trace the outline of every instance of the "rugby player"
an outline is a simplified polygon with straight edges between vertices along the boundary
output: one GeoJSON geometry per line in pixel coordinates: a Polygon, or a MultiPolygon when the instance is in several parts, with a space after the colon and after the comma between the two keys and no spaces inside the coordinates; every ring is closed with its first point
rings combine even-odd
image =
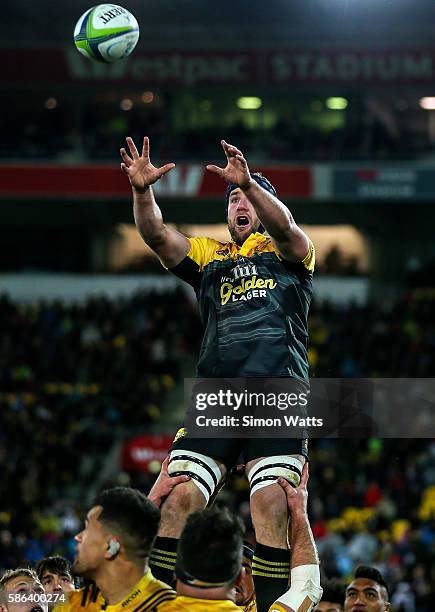
{"type": "Polygon", "coordinates": [[[323,592],[321,601],[318,603],[313,612],[343,612],[344,594],[344,586],[332,580],[330,581],[322,581],[322,586],[323,592]]]}
{"type": "Polygon", "coordinates": [[[141,612],[159,611],[161,604],[174,598],[175,594],[169,586],[154,578],[148,566],[149,557],[159,525],[160,511],[149,499],[138,490],[127,487],[117,487],[103,491],[98,495],[92,507],[87,514],[84,529],[74,537],[77,543],[76,554],[72,567],[73,573],[91,581],[86,587],[70,593],[68,602],[55,607],[56,612],[79,612],[84,609],[94,612],[110,607],[111,612],[130,612],[139,608],[141,612]]]}
{"type": "Polygon", "coordinates": [[[244,570],[241,581],[236,585],[236,596],[235,601],[238,607],[242,609],[245,612],[256,612],[256,607],[255,590],[252,573],[252,562],[254,551],[251,545],[245,542],[243,546],[243,551],[242,566],[244,570]]]}
{"type": "Polygon", "coordinates": [[[359,566],[356,570],[352,582],[347,586],[345,594],[344,612],[384,612],[391,609],[391,605],[389,601],[389,596],[388,587],[382,575],[376,568],[368,566],[359,566]]]}
{"type": "Polygon", "coordinates": [[[44,589],[36,573],[32,569],[26,568],[18,568],[13,570],[9,570],[4,573],[0,579],[0,612],[48,612],[47,604],[44,597],[45,593],[44,589]]]}
{"type": "MultiPolygon", "coordinates": [[[[63,557],[59,556],[52,556],[41,559],[37,564],[35,568],[36,573],[47,594],[67,594],[75,590],[74,580],[71,571],[71,565],[69,561],[63,557]]],[[[48,606],[49,610],[56,605],[56,601],[54,597],[52,600],[48,600],[48,606]]]]}
{"type": "MultiPolygon", "coordinates": [[[[223,243],[210,238],[189,238],[165,225],[150,186],[174,167],[173,162],[157,168],[150,161],[149,140],[145,137],[140,155],[131,137],[126,139],[130,153],[121,148],[121,167],[132,185],[134,218],[140,235],[159,257],[163,265],[195,288],[205,332],[197,371],[200,378],[245,377],[290,377],[301,382],[308,379],[307,338],[307,316],[312,293],[312,278],[315,258],[313,244],[294,220],[289,210],[278,198],[275,188],[265,177],[251,172],[240,150],[224,141],[221,142],[227,162],[226,167],[207,166],[208,170],[217,174],[227,183],[226,198],[228,227],[233,240],[223,243]]],[[[289,562],[286,540],[287,530],[287,506],[284,493],[277,483],[277,477],[283,476],[294,485],[298,484],[307,452],[306,431],[294,439],[192,439],[184,427],[175,436],[168,473],[176,475],[189,474],[192,480],[175,488],[162,507],[162,521],[151,562],[154,573],[167,582],[172,575],[178,539],[188,514],[205,507],[240,456],[246,466],[251,488],[251,513],[256,535],[255,559],[260,560],[263,571],[254,570],[257,599],[265,596],[264,602],[272,602],[287,586],[289,562]]]]}
{"type": "MultiPolygon", "coordinates": [[[[240,612],[240,608],[235,604],[238,588],[241,584],[246,571],[242,564],[243,554],[243,537],[244,529],[240,520],[226,510],[214,507],[201,511],[197,511],[189,516],[179,540],[176,560],[177,598],[164,606],[162,612],[197,612],[229,611],[240,612]]],[[[268,612],[310,612],[321,597],[319,563],[315,545],[307,515],[307,494],[308,466],[305,466],[300,484],[296,489],[291,487],[285,479],[280,479],[279,484],[283,487],[292,520],[291,530],[289,534],[292,547],[291,560],[291,586],[271,606],[268,612]]],[[[260,612],[267,612],[268,608],[258,608],[260,612]]]]}

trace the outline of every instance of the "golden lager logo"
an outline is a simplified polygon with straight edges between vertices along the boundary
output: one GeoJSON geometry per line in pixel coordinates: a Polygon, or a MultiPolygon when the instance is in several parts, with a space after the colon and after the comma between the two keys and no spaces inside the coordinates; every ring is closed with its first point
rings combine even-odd
{"type": "Polygon", "coordinates": [[[243,278],[237,285],[229,280],[221,284],[220,292],[221,304],[225,306],[231,299],[231,302],[244,301],[249,300],[255,297],[266,297],[266,289],[274,289],[278,284],[272,279],[264,279],[253,276],[247,279],[243,278]]]}

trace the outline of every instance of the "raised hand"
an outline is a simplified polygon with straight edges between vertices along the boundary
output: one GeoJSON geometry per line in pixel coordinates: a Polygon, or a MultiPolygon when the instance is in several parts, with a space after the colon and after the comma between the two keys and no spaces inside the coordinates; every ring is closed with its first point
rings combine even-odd
{"type": "Polygon", "coordinates": [[[252,179],[251,179],[247,163],[241,151],[234,146],[229,144],[222,140],[221,144],[227,159],[227,164],[225,168],[223,168],[213,165],[207,165],[206,169],[217,174],[228,183],[237,184],[243,189],[248,187],[252,179]]]}
{"type": "Polygon", "coordinates": [[[153,503],[159,507],[170,493],[174,487],[190,480],[190,477],[183,475],[171,477],[168,472],[169,460],[169,456],[163,461],[160,473],[149,494],[148,497],[153,503]]]}
{"type": "Polygon", "coordinates": [[[132,187],[138,191],[143,191],[149,186],[153,184],[157,181],[165,174],[175,167],[175,163],[170,163],[158,168],[151,163],[149,154],[150,148],[148,137],[144,137],[143,142],[142,153],[140,157],[132,138],[128,137],[126,139],[131,156],[129,156],[124,148],[120,148],[120,154],[123,161],[121,164],[121,169],[128,177],[132,187]]]}
{"type": "Polygon", "coordinates": [[[303,467],[301,479],[298,487],[294,488],[291,486],[287,480],[281,477],[277,481],[284,490],[286,494],[288,507],[292,515],[296,513],[306,515],[307,511],[307,502],[308,496],[307,485],[309,474],[308,463],[305,463],[303,467]]]}

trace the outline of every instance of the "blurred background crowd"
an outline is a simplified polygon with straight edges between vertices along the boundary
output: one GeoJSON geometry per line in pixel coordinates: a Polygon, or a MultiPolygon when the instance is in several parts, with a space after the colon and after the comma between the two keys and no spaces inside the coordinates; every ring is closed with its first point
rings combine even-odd
{"type": "MultiPolygon", "coordinates": [[[[435,210],[435,46],[435,3],[431,0],[345,2],[316,0],[299,3],[278,0],[222,3],[194,0],[166,4],[155,0],[122,0],[139,21],[142,36],[131,58],[111,66],[93,64],[78,54],[71,39],[75,21],[90,6],[87,0],[60,2],[16,0],[2,7],[0,34],[3,61],[0,103],[0,550],[0,570],[37,562],[45,554],[74,555],[74,538],[97,491],[110,484],[135,485],[148,492],[184,412],[183,379],[193,375],[201,338],[201,326],[193,298],[182,285],[165,284],[169,276],[144,246],[133,226],[129,186],[119,169],[119,150],[128,134],[139,143],[148,134],[154,163],[177,161],[177,167],[154,188],[166,221],[189,235],[208,235],[226,241],[224,186],[203,169],[206,162],[222,162],[221,138],[240,146],[253,169],[263,170],[315,244],[317,261],[309,329],[309,355],[312,377],[435,378],[435,210]]],[[[433,612],[435,608],[435,443],[432,439],[311,440],[310,516],[325,575],[346,580],[359,562],[378,566],[392,586],[393,612],[433,612]]],[[[243,518],[252,539],[246,478],[236,473],[216,503],[227,504],[243,518]]]]}
{"type": "MultiPolygon", "coordinates": [[[[58,301],[20,304],[3,295],[0,301],[0,382],[0,468],[2,475],[0,483],[0,568],[34,563],[45,554],[61,553],[73,557],[74,534],[79,531],[87,505],[102,486],[127,483],[149,492],[159,463],[147,471],[123,470],[119,462],[106,472],[107,456],[120,442],[140,433],[162,430],[182,409],[182,375],[192,374],[201,325],[191,299],[180,290],[175,293],[138,294],[130,299],[93,298],[81,304],[58,301]]],[[[375,564],[408,603],[402,610],[429,611],[435,574],[435,442],[428,440],[371,440],[313,440],[311,444],[310,516],[325,574],[346,579],[358,563],[375,564]]],[[[381,307],[376,304],[337,306],[330,303],[314,303],[310,324],[311,342],[310,357],[313,375],[325,377],[379,376],[383,377],[434,376],[434,296],[409,295],[404,299],[381,307]]],[[[245,476],[235,473],[229,486],[219,495],[218,502],[229,506],[243,518],[253,538],[249,509],[249,490],[245,476]]]]}
{"type": "MultiPolygon", "coordinates": [[[[154,158],[165,160],[191,160],[206,163],[219,155],[218,145],[224,133],[227,141],[236,143],[250,160],[318,161],[337,160],[406,160],[434,156],[434,147],[431,132],[424,129],[426,118],[422,109],[412,109],[414,115],[420,115],[419,130],[391,129],[389,121],[384,121],[371,111],[364,97],[343,98],[346,109],[328,109],[326,101],[313,96],[296,98],[293,108],[287,108],[284,115],[279,107],[275,109],[273,121],[267,122],[261,110],[250,110],[253,121],[247,121],[246,114],[234,105],[234,110],[220,95],[210,91],[190,100],[190,105],[199,107],[194,117],[187,113],[181,125],[174,113],[174,100],[161,93],[145,92],[152,96],[152,101],[144,104],[140,98],[109,95],[105,98],[85,100],[77,110],[75,99],[58,93],[56,97],[35,96],[12,106],[11,100],[3,99],[2,128],[4,135],[0,149],[0,157],[11,158],[10,141],[14,141],[13,156],[17,159],[66,159],[101,161],[115,159],[127,133],[140,142],[144,128],[152,141],[154,158]]],[[[394,115],[400,112],[393,103],[388,113],[394,123],[401,120],[394,115]]],[[[178,103],[187,106],[188,100],[180,99],[178,103]]]]}

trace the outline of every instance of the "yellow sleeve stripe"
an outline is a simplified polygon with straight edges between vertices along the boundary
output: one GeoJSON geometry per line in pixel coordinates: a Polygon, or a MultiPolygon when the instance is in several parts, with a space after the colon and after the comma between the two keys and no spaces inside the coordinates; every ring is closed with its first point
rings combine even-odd
{"type": "Polygon", "coordinates": [[[170,565],[156,561],[152,560],[150,564],[152,566],[154,566],[164,568],[170,570],[174,570],[175,568],[175,564],[170,565]]]}
{"type": "MultiPolygon", "coordinates": [[[[254,555],[253,560],[253,565],[257,563],[269,566],[273,565],[274,566],[286,567],[288,568],[290,564],[290,560],[289,562],[275,562],[267,560],[265,560],[254,555]]],[[[289,557],[290,555],[290,550],[289,552],[289,557]]]]}
{"type": "Polygon", "coordinates": [[[151,556],[155,556],[156,554],[157,553],[162,556],[168,557],[172,557],[175,559],[177,555],[177,553],[175,552],[167,551],[160,549],[153,549],[151,555],[151,556]]]}
{"type": "Polygon", "coordinates": [[[266,567],[263,565],[256,565],[254,562],[252,565],[252,571],[255,572],[267,572],[270,574],[284,574],[288,576],[290,572],[290,566],[286,567],[266,567]]]}
{"type": "Polygon", "coordinates": [[[153,548],[152,552],[158,552],[158,553],[176,557],[177,553],[172,551],[168,551],[161,549],[153,548]]]}
{"type": "Polygon", "coordinates": [[[161,561],[169,564],[175,567],[176,559],[158,555],[152,555],[150,559],[151,564],[155,564],[159,561],[161,561]]]}
{"type": "Polygon", "coordinates": [[[313,272],[315,267],[315,251],[314,246],[311,240],[309,238],[309,249],[307,254],[305,257],[302,261],[302,262],[304,266],[308,271],[313,272]]]}
{"type": "Polygon", "coordinates": [[[289,577],[289,573],[271,573],[261,572],[254,569],[253,570],[252,572],[253,576],[259,576],[277,579],[288,579],[289,577]]]}

